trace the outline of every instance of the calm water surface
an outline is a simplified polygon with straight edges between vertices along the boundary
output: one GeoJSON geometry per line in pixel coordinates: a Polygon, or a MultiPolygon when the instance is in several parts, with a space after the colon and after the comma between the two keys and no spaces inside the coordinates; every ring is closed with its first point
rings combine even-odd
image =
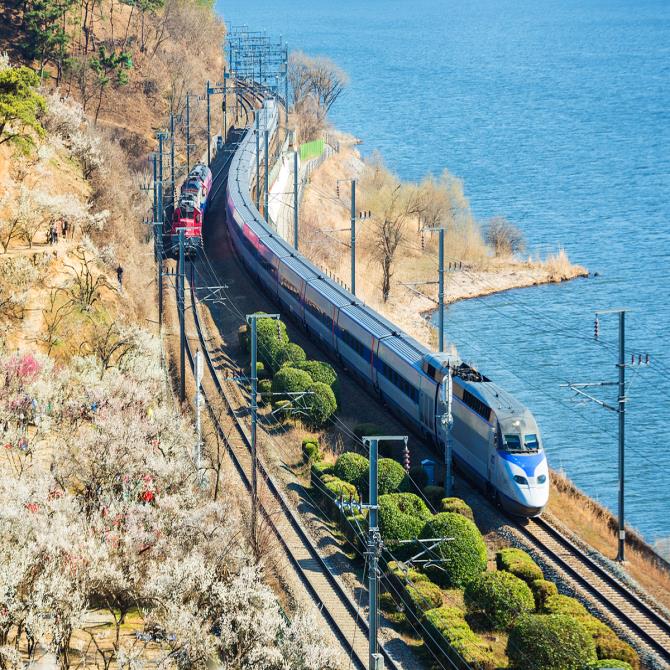
{"type": "MultiPolygon", "coordinates": [[[[630,383],[627,422],[627,518],[651,540],[670,536],[670,440],[666,431],[670,420],[670,196],[670,3],[664,0],[562,0],[477,0],[473,1],[399,0],[218,0],[218,8],[230,25],[245,24],[286,38],[292,48],[330,56],[349,73],[352,83],[332,113],[336,125],[364,139],[365,151],[380,150],[391,168],[408,180],[447,169],[463,178],[475,214],[482,219],[502,213],[523,229],[530,249],[544,253],[563,245],[572,258],[600,276],[567,284],[515,291],[453,305],[446,314],[446,334],[460,352],[529,405],[541,424],[552,467],[563,468],[578,485],[614,510],[617,498],[616,416],[592,404],[574,403],[561,382],[616,379],[616,316],[602,318],[602,344],[593,343],[593,309],[628,306],[627,351],[652,354],[652,367],[628,372],[630,383]]],[[[613,401],[613,392],[598,395],[613,401]]]]}

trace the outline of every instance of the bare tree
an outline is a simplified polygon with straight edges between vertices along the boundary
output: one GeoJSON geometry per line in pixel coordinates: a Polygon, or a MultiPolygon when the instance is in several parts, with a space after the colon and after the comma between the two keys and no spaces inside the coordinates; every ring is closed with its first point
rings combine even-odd
{"type": "Polygon", "coordinates": [[[491,219],[486,226],[486,241],[493,249],[496,256],[502,256],[515,254],[524,252],[525,246],[525,242],[521,231],[504,217],[500,216],[491,219]]]}
{"type": "Polygon", "coordinates": [[[89,337],[80,344],[80,354],[93,354],[99,359],[101,368],[100,373],[100,380],[108,369],[119,366],[125,357],[132,353],[137,345],[135,334],[131,331],[122,331],[114,320],[110,323],[91,318],[92,330],[89,337]]]}
{"type": "Polygon", "coordinates": [[[80,245],[73,254],[75,258],[80,262],[78,267],[64,263],[64,267],[68,268],[72,275],[72,280],[68,286],[67,291],[73,301],[84,310],[89,310],[94,303],[98,301],[100,292],[102,288],[112,289],[104,275],[100,273],[96,276],[94,270],[95,261],[93,259],[90,252],[84,246],[80,245]]]}

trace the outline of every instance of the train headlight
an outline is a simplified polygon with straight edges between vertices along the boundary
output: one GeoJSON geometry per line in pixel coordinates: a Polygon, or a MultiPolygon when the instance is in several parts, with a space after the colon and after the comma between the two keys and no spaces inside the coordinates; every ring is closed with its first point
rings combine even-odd
{"type": "Polygon", "coordinates": [[[528,485],[528,481],[525,476],[518,475],[514,475],[513,478],[515,482],[521,485],[528,485]]]}
{"type": "Polygon", "coordinates": [[[545,483],[547,478],[545,474],[542,474],[537,477],[538,484],[543,484],[545,483]]]}

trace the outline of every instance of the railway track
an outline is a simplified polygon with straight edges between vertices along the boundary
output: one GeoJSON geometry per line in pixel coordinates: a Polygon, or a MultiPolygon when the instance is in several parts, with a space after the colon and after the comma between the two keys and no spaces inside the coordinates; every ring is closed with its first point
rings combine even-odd
{"type": "Polygon", "coordinates": [[[648,605],[636,594],[604,568],[596,562],[551,524],[541,517],[530,519],[524,523],[516,523],[517,528],[545,561],[567,575],[591,600],[595,600],[601,609],[630,641],[636,641],[638,649],[646,651],[662,663],[661,667],[670,668],[670,622],[648,605]]]}
{"type": "MultiPolygon", "coordinates": [[[[368,664],[368,627],[352,598],[345,590],[321,556],[316,546],[303,527],[301,522],[260,460],[258,466],[259,481],[264,482],[271,497],[271,512],[262,500],[259,504],[260,513],[272,531],[287,557],[290,564],[307,593],[317,606],[350,660],[350,667],[366,668],[368,664]]],[[[231,440],[231,433],[224,428],[212,412],[210,416],[225,443],[227,451],[242,482],[247,490],[251,491],[251,446],[249,429],[235,412],[228,392],[211,355],[198,313],[197,287],[194,272],[192,268],[190,289],[191,311],[193,322],[213,387],[226,405],[236,438],[231,440]]],[[[398,666],[382,647],[387,669],[398,670],[398,666]]],[[[192,370],[194,365],[194,354],[186,337],[186,351],[192,370]]]]}

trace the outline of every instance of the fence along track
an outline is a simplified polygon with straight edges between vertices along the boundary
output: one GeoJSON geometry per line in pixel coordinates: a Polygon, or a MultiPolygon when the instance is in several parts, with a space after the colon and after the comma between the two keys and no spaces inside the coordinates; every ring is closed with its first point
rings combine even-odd
{"type": "Polygon", "coordinates": [[[535,518],[517,526],[544,559],[562,570],[600,605],[601,609],[611,616],[621,630],[632,640],[638,641],[639,646],[655,654],[670,668],[670,623],[644,602],[634,593],[586,554],[547,521],[541,518],[535,518]]]}
{"type": "MultiPolygon", "coordinates": [[[[281,511],[281,515],[272,514],[259,502],[260,513],[271,528],[288,557],[291,565],[313,601],[317,604],[330,627],[357,668],[367,668],[368,658],[368,627],[350,596],[332,573],[288,503],[259,459],[258,472],[281,511]]],[[[211,410],[210,415],[224,441],[229,455],[245,487],[250,491],[251,445],[247,429],[233,410],[233,405],[213,363],[197,312],[196,286],[192,272],[190,291],[193,319],[200,344],[211,379],[218,393],[225,403],[239,439],[231,440],[211,410]]],[[[380,646],[380,651],[384,654],[386,667],[392,670],[400,670],[384,649],[380,646]]],[[[186,337],[187,353],[192,369],[194,364],[193,353],[186,337]]]]}

